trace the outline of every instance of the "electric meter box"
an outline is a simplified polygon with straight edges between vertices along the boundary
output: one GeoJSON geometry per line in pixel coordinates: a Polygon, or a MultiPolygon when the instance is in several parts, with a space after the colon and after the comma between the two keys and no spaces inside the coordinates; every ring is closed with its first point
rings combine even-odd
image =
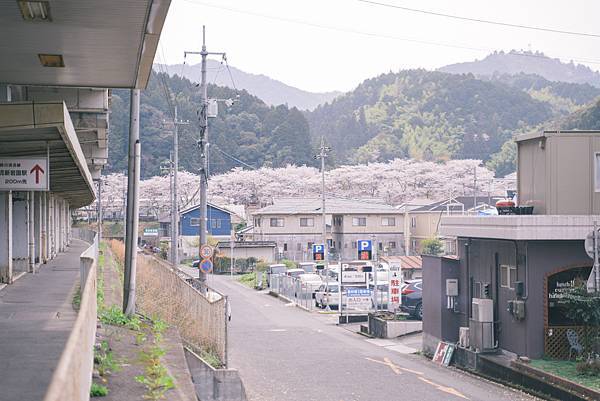
{"type": "Polygon", "coordinates": [[[458,279],[446,279],[446,296],[451,296],[455,297],[458,296],[458,279]]]}

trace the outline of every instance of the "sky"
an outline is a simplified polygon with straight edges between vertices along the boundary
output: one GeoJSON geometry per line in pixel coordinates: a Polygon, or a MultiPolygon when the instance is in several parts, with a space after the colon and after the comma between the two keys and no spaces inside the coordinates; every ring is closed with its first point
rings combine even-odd
{"type": "MultiPolygon", "coordinates": [[[[199,51],[202,43],[202,25],[206,26],[208,51],[226,52],[229,64],[250,73],[263,74],[301,89],[315,92],[351,90],[364,80],[386,72],[410,68],[434,69],[452,63],[481,59],[494,50],[537,50],[567,62],[580,60],[594,70],[600,69],[600,38],[569,35],[470,22],[388,8],[353,0],[172,0],[155,61],[168,64],[182,64],[184,51],[199,51]]],[[[600,1],[590,0],[495,0],[376,0],[384,3],[467,17],[600,35],[596,16],[600,15],[600,1]]],[[[186,63],[195,64],[200,61],[199,56],[189,56],[186,63]]]]}

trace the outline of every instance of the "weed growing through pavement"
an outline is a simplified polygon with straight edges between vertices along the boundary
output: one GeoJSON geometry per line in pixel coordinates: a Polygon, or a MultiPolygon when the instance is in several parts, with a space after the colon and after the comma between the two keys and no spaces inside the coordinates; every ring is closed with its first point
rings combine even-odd
{"type": "Polygon", "coordinates": [[[151,332],[153,340],[151,346],[140,353],[140,359],[144,365],[144,374],[136,376],[135,380],[146,387],[145,399],[154,400],[162,399],[167,391],[175,386],[173,378],[168,373],[167,369],[162,363],[161,359],[166,353],[165,349],[161,346],[163,333],[167,329],[167,324],[159,319],[156,319],[152,321],[151,332]]]}
{"type": "Polygon", "coordinates": [[[107,395],[108,395],[108,389],[106,386],[99,384],[93,382],[91,385],[90,392],[90,396],[93,397],[103,397],[107,395]]]}

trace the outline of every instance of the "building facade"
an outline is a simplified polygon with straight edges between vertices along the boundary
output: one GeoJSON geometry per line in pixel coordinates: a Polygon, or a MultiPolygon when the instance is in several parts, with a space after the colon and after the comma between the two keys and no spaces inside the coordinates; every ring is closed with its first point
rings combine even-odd
{"type": "Polygon", "coordinates": [[[443,216],[440,223],[440,235],[457,237],[457,252],[454,258],[423,257],[424,350],[431,352],[440,340],[453,342],[460,340],[460,331],[467,332],[471,350],[499,350],[532,358],[548,357],[559,359],[568,358],[570,348],[566,332],[573,331],[581,338],[587,333],[583,322],[570,314],[563,295],[571,289],[593,285],[592,260],[585,251],[584,240],[600,217],[596,213],[597,188],[595,180],[597,147],[600,142],[600,132],[546,132],[518,138],[518,206],[534,206],[533,215],[468,216],[443,216]],[[448,286],[455,281],[457,286],[448,286]]]}
{"type": "MultiPolygon", "coordinates": [[[[403,215],[396,208],[381,203],[341,199],[327,199],[325,208],[326,214],[326,233],[331,259],[353,260],[357,258],[356,244],[358,240],[372,239],[378,252],[390,254],[403,254],[402,243],[403,215]]],[[[253,240],[276,241],[281,257],[299,261],[312,260],[311,245],[323,243],[322,199],[315,198],[308,199],[275,199],[274,204],[253,212],[253,240]]]]}

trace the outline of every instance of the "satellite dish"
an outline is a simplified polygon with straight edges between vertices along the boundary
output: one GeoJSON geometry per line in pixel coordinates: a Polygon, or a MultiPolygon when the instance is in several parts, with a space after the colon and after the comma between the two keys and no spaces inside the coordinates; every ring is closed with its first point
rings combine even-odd
{"type": "MultiPolygon", "coordinates": [[[[591,232],[587,234],[584,244],[585,250],[589,257],[593,259],[594,259],[594,233],[592,230],[591,232]]],[[[597,245],[600,245],[600,230],[598,230],[598,232],[597,236],[599,244],[597,245]]],[[[600,246],[598,246],[599,250],[599,254],[600,252],[600,246]]]]}

